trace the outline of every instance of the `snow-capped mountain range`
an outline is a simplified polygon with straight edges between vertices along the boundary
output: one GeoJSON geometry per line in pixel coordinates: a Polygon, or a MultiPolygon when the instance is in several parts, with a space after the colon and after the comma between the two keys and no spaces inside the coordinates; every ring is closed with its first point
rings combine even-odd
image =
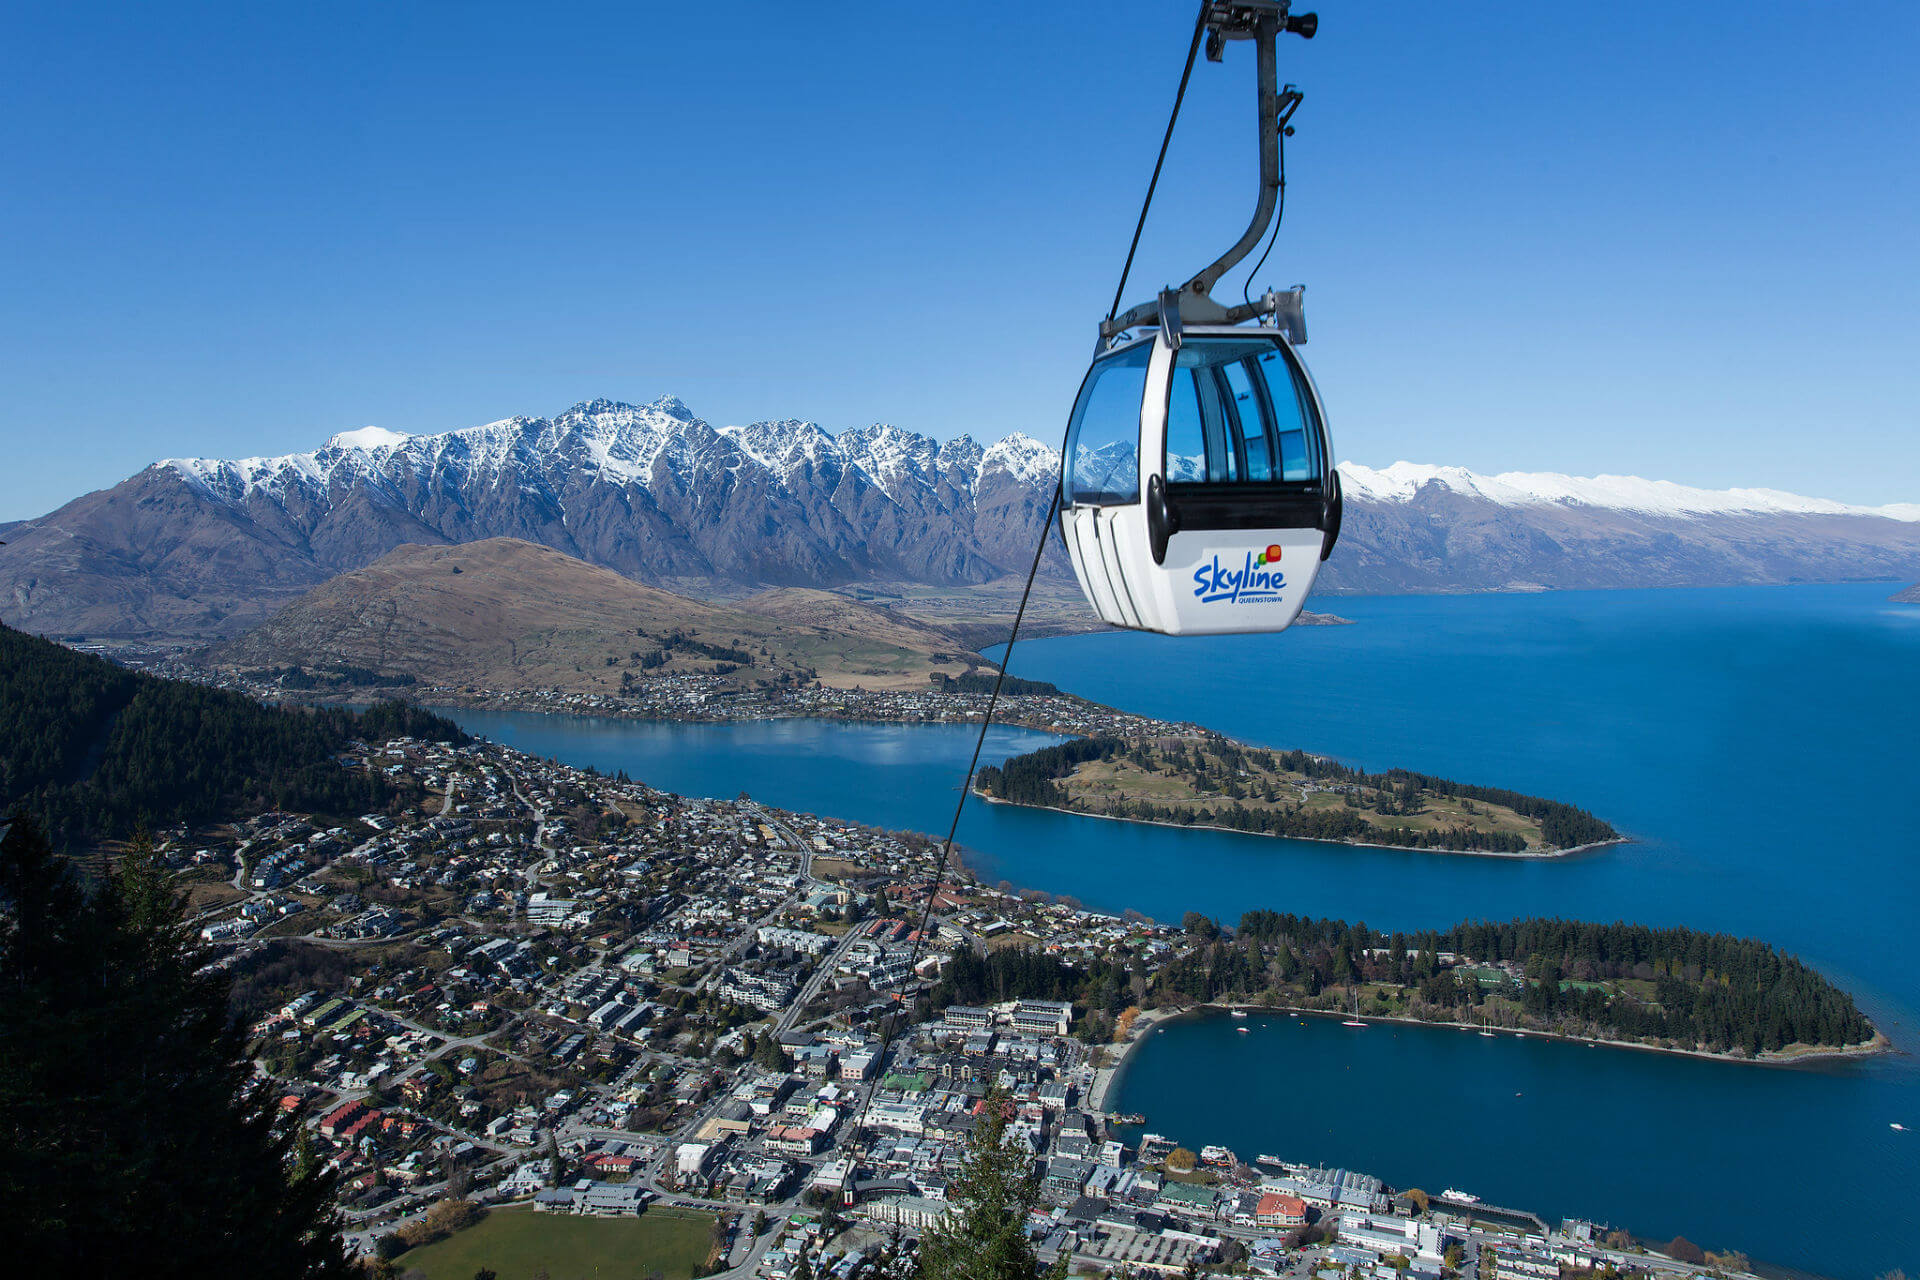
{"type": "Polygon", "coordinates": [[[1601,508],[1654,516],[1771,515],[1861,516],[1920,523],[1920,502],[1873,507],[1852,505],[1770,489],[1708,490],[1634,476],[1603,475],[1589,478],[1553,473],[1508,472],[1489,477],[1461,468],[1400,462],[1380,470],[1349,462],[1339,464],[1346,493],[1375,501],[1410,502],[1429,484],[1505,506],[1556,506],[1601,508]]]}
{"type": "Polygon", "coordinates": [[[729,470],[757,465],[789,487],[815,475],[857,472],[899,502],[913,489],[952,483],[970,490],[990,473],[1000,472],[1023,484],[1050,483],[1058,461],[1055,451],[1019,433],[983,448],[966,435],[945,444],[884,424],[832,434],[812,422],[788,420],[715,428],[694,416],[678,398],[667,397],[639,407],[602,400],[581,403],[553,419],[520,417],[433,435],[411,435],[372,426],[337,434],[316,452],[241,459],[174,458],[158,462],[215,500],[241,505],[257,494],[278,502],[301,489],[314,492],[361,483],[396,502],[406,501],[403,477],[422,476],[463,487],[507,478],[540,481],[582,475],[606,483],[652,487],[659,467],[684,480],[717,463],[729,470]]]}
{"type": "MultiPolygon", "coordinates": [[[[1024,570],[1052,493],[1059,457],[1053,448],[1019,433],[984,446],[966,436],[944,442],[888,425],[833,432],[797,419],[714,428],[671,396],[643,406],[589,400],[551,418],[519,417],[429,436],[368,427],[338,434],[314,452],[231,460],[174,457],[37,519],[0,528],[0,620],[46,633],[216,635],[240,630],[304,589],[407,543],[440,544],[507,535],[543,544],[641,581],[700,594],[732,594],[774,584],[828,586],[873,580],[962,586],[1024,570]]],[[[1500,474],[1402,462],[1380,470],[1342,463],[1349,510],[1340,547],[1320,581],[1328,592],[1669,585],[1920,576],[1920,503],[1867,509],[1769,490],[1708,491],[1634,477],[1500,474]]]]}

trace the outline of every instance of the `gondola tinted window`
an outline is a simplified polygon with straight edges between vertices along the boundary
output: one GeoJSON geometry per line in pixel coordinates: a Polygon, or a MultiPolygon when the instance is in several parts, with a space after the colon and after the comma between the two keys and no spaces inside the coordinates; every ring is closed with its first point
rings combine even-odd
{"type": "Polygon", "coordinates": [[[1139,500],[1138,440],[1146,372],[1153,348],[1147,342],[1101,361],[1090,371],[1075,406],[1069,430],[1065,491],[1067,503],[1115,505],[1139,500]]]}
{"type": "Polygon", "coordinates": [[[1189,338],[1176,353],[1170,392],[1166,446],[1166,475],[1169,483],[1263,483],[1312,480],[1319,475],[1310,398],[1301,378],[1279,347],[1269,338],[1189,338]]]}

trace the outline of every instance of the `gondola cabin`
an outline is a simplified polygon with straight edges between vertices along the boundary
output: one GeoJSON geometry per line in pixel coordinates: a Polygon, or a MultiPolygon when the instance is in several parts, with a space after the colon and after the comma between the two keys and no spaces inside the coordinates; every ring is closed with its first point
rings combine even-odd
{"type": "Polygon", "coordinates": [[[1096,357],[1074,405],[1062,464],[1062,533],[1079,583],[1099,617],[1113,625],[1179,635],[1278,631],[1294,623],[1340,528],[1341,494],[1319,396],[1281,328],[1265,326],[1181,326],[1176,322],[1116,344],[1096,357]]]}

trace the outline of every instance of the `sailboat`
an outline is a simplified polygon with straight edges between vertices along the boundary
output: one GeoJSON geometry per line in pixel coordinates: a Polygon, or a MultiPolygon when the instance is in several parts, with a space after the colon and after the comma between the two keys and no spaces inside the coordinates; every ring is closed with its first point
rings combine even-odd
{"type": "Polygon", "coordinates": [[[1485,1022],[1481,1021],[1479,1013],[1476,1011],[1476,1021],[1480,1021],[1478,1035],[1484,1038],[1495,1038],[1493,1033],[1485,1022]]]}
{"type": "Polygon", "coordinates": [[[1353,1016],[1349,1019],[1344,1021],[1342,1025],[1349,1027],[1364,1029],[1368,1024],[1359,1018],[1358,1009],[1358,998],[1357,985],[1351,989],[1353,998],[1353,1016]]]}

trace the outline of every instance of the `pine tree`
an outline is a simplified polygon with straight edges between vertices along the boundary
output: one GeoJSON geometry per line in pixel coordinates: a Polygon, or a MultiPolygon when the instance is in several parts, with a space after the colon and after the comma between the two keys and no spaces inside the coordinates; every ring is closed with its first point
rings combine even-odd
{"type": "MultiPolygon", "coordinates": [[[[918,1261],[918,1280],[1037,1280],[1043,1273],[1027,1232],[1027,1217],[1038,1202],[1039,1189],[1027,1153],[1007,1140],[1007,1100],[1000,1091],[989,1092],[982,1112],[969,1135],[959,1171],[948,1188],[946,1217],[923,1238],[918,1261]]],[[[1053,1280],[1065,1276],[1065,1254],[1047,1273],[1053,1280]]]]}
{"type": "Polygon", "coordinates": [[[298,1126],[281,1122],[270,1082],[253,1080],[239,1029],[229,1015],[227,980],[213,972],[148,842],[138,839],[111,878],[92,888],[83,885],[33,825],[22,820],[0,839],[0,1228],[19,1274],[342,1278],[351,1275],[332,1202],[333,1180],[318,1160],[298,1158],[298,1126]]]}

